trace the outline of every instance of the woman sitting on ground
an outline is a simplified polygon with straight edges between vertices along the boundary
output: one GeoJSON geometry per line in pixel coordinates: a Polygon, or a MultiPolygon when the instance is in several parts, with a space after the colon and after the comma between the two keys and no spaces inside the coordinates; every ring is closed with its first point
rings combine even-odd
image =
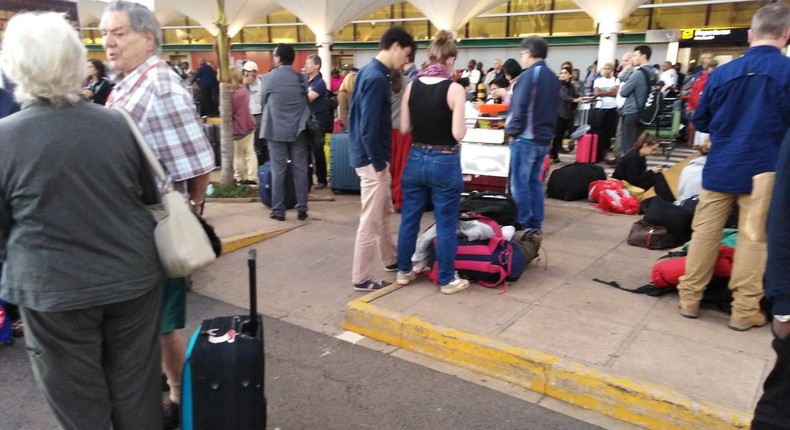
{"type": "Polygon", "coordinates": [[[660,147],[660,142],[657,137],[644,132],[638,139],[634,147],[619,160],[612,175],[613,178],[626,181],[631,185],[644,189],[646,191],[653,187],[657,196],[667,201],[674,202],[675,198],[665,179],[661,173],[665,167],[657,166],[647,169],[647,164],[646,157],[654,153],[660,147]]]}

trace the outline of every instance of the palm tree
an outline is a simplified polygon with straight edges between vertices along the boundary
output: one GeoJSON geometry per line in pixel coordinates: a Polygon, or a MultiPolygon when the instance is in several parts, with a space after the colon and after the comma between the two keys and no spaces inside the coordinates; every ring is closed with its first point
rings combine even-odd
{"type": "Polygon", "coordinates": [[[216,24],[218,31],[215,41],[219,67],[219,108],[221,120],[220,131],[221,165],[220,186],[230,186],[233,182],[233,161],[234,146],[233,139],[231,93],[229,79],[229,44],[228,27],[225,12],[225,0],[217,0],[218,16],[216,24]]]}

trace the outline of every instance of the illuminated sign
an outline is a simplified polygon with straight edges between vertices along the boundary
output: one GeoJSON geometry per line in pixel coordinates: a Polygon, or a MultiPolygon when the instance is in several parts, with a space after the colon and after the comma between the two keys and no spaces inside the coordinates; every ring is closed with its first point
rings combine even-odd
{"type": "Polygon", "coordinates": [[[681,42],[746,42],[748,29],[746,28],[699,28],[695,29],[681,29],[681,42]]]}

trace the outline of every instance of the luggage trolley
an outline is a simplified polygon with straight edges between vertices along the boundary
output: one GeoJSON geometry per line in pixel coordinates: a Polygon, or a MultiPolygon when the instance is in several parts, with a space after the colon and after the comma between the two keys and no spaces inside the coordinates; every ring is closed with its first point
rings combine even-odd
{"type": "Polygon", "coordinates": [[[464,192],[479,191],[487,191],[508,192],[509,185],[508,180],[509,175],[510,151],[506,143],[504,129],[492,129],[473,128],[467,129],[467,133],[460,143],[461,147],[461,167],[464,180],[464,192]]]}

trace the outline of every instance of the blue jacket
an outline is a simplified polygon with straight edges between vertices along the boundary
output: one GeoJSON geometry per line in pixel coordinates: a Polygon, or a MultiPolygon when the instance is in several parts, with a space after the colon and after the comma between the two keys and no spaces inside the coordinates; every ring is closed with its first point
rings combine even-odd
{"type": "Polygon", "coordinates": [[[705,190],[737,194],[749,194],[752,190],[752,177],[760,173],[775,171],[779,151],[784,132],[790,127],[790,58],[783,56],[778,48],[767,46],[756,46],[747,50],[743,56],[718,68],[709,76],[693,121],[699,131],[710,133],[711,147],[703,172],[702,185],[705,190]]]}
{"type": "Polygon", "coordinates": [[[512,137],[535,141],[547,145],[555,136],[558,106],[559,82],[558,78],[546,65],[544,61],[539,61],[530,67],[522,71],[514,85],[506,127],[507,134],[512,137]]]}
{"type": "Polygon", "coordinates": [[[206,64],[200,66],[193,77],[193,81],[196,81],[201,90],[210,90],[214,89],[218,87],[217,71],[213,69],[210,65],[206,64]]]}
{"type": "Polygon", "coordinates": [[[392,125],[391,120],[391,94],[389,80],[389,69],[380,62],[374,58],[370,63],[360,69],[357,75],[350,105],[349,119],[350,163],[352,167],[357,168],[372,164],[377,172],[385,169],[391,158],[392,125]]]}
{"type": "Polygon", "coordinates": [[[766,227],[768,235],[767,244],[768,254],[765,275],[765,295],[773,301],[773,315],[790,315],[790,309],[790,267],[788,263],[790,257],[790,168],[790,129],[788,129],[779,155],[778,164],[781,168],[777,169],[774,188],[766,227]]]}

